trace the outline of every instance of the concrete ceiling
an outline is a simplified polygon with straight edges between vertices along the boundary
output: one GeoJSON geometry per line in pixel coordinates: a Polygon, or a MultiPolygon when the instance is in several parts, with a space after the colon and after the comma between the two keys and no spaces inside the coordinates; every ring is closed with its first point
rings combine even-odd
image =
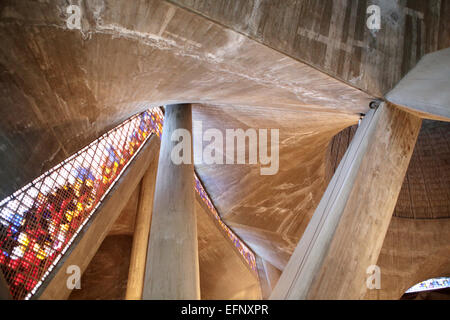
{"type": "MultiPolygon", "coordinates": [[[[277,175],[261,176],[258,165],[197,165],[196,169],[224,221],[261,257],[282,271],[324,192],[330,176],[330,142],[338,132],[357,123],[360,113],[367,112],[369,100],[386,94],[424,54],[450,45],[450,20],[450,1],[399,1],[379,0],[384,18],[381,31],[372,32],[365,27],[365,12],[368,2],[297,0],[283,1],[245,0],[176,0],[170,1],[152,0],[130,1],[103,0],[83,1],[82,30],[69,30],[66,25],[66,1],[3,0],[0,4],[0,171],[0,199],[6,196],[92,141],[128,117],[149,107],[174,102],[194,102],[193,119],[203,121],[204,128],[280,129],[280,166],[277,175]]],[[[122,226],[116,226],[116,235],[131,226],[131,220],[124,220],[122,226]]]]}
{"type": "Polygon", "coordinates": [[[329,111],[353,116],[368,109],[370,96],[284,54],[196,14],[164,1],[125,1],[101,0],[83,2],[82,30],[69,30],[66,24],[66,1],[60,0],[46,2],[6,0],[0,3],[0,89],[2,93],[0,97],[1,114],[0,123],[0,198],[5,197],[54,165],[67,157],[128,117],[149,107],[176,101],[210,103],[235,106],[268,107],[283,109],[329,111]]]}
{"type": "Polygon", "coordinates": [[[283,1],[261,0],[169,0],[184,7],[245,35],[265,45],[294,58],[303,61],[328,74],[375,96],[382,97],[413,67],[424,54],[450,47],[450,0],[402,0],[398,1],[386,0],[369,1],[365,0],[352,1],[348,0],[333,1],[323,0],[291,0],[283,1]],[[381,22],[381,30],[370,30],[365,26],[369,14],[365,14],[370,5],[380,6],[381,22]]]}
{"type": "MultiPolygon", "coordinates": [[[[250,165],[224,165],[218,164],[208,165],[204,164],[196,165],[196,170],[217,209],[224,220],[256,253],[278,268],[283,269],[302,234],[327,185],[325,177],[325,159],[328,145],[334,135],[346,127],[355,124],[358,118],[352,115],[324,112],[314,112],[302,110],[285,110],[281,112],[278,108],[258,107],[233,107],[195,104],[193,108],[193,121],[202,121],[204,131],[210,128],[220,128],[224,137],[226,128],[279,129],[279,171],[274,175],[260,175],[260,164],[250,165]]],[[[194,140],[200,139],[201,135],[194,131],[194,140]]],[[[194,141],[194,154],[199,152],[194,141]]],[[[203,147],[209,144],[205,142],[203,147]]]]}
{"type": "Polygon", "coordinates": [[[354,115],[366,111],[369,100],[374,96],[382,96],[396,84],[424,54],[450,46],[449,22],[450,0],[378,1],[382,11],[382,28],[376,32],[365,27],[367,1],[329,1],[295,0],[286,1],[248,0],[225,1],[189,0],[149,0],[131,1],[95,0],[82,2],[81,30],[69,30],[67,26],[67,1],[4,0],[0,4],[0,112],[0,199],[8,195],[84,146],[128,117],[148,107],[176,101],[235,106],[262,107],[299,110],[324,111],[354,115]]]}

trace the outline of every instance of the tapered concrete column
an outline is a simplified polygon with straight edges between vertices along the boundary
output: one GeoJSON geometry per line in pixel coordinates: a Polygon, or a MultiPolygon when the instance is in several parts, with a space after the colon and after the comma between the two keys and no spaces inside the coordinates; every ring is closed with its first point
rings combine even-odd
{"type": "Polygon", "coordinates": [[[159,156],[156,156],[154,160],[150,165],[145,174],[142,180],[140,189],[139,200],[134,231],[132,248],[127,286],[126,297],[127,300],[138,300],[142,298],[142,293],[144,282],[148,242],[152,217],[153,204],[155,184],[158,161],[159,156]]]}
{"type": "MultiPolygon", "coordinates": [[[[143,295],[143,299],[200,299],[198,252],[196,216],[194,209],[195,200],[194,195],[194,176],[192,156],[192,123],[191,104],[167,105],[165,111],[165,117],[160,152],[154,200],[152,222],[149,242],[143,295]],[[171,154],[178,141],[172,141],[172,135],[177,128],[177,133],[184,134],[184,139],[189,139],[187,145],[189,150],[183,150],[182,156],[188,156],[189,164],[184,163],[176,164],[171,160],[171,154]],[[190,152],[189,156],[183,152],[190,152]]],[[[179,149],[173,151],[180,155],[179,149]]]]}
{"type": "Polygon", "coordinates": [[[316,210],[307,228],[282,274],[272,294],[270,299],[362,299],[367,291],[368,267],[376,264],[396,203],[421,125],[421,118],[384,103],[376,111],[371,110],[363,120],[316,210]]]}

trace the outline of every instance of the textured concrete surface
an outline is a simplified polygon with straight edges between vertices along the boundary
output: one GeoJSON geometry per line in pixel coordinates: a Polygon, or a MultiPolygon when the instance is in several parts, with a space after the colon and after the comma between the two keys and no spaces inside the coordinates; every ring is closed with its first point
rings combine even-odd
{"type": "Polygon", "coordinates": [[[96,254],[83,274],[80,281],[81,289],[74,289],[70,295],[68,300],[123,300],[125,297],[132,242],[132,236],[126,235],[115,235],[106,237],[96,254]]]}
{"type": "Polygon", "coordinates": [[[450,121],[450,47],[424,56],[418,63],[386,96],[386,100],[405,107],[411,110],[442,117],[443,120],[450,121]]]}
{"type": "Polygon", "coordinates": [[[42,2],[26,0],[17,1],[7,0],[0,3],[0,89],[2,93],[0,97],[1,114],[0,123],[0,198],[4,197],[90,142],[128,117],[149,107],[174,102],[208,102],[238,106],[276,107],[282,109],[329,111],[351,115],[367,110],[370,96],[326,75],[307,65],[196,14],[164,1],[156,0],[123,1],[107,0],[82,1],[82,30],[69,30],[65,23],[69,15],[65,11],[68,1],[58,0],[42,2]]]}
{"type": "Polygon", "coordinates": [[[284,1],[262,0],[169,0],[188,8],[279,51],[309,64],[325,72],[373,95],[381,97],[389,91],[417,62],[424,54],[445,48],[450,47],[450,0],[402,0],[398,1],[386,0],[341,0],[337,1],[319,0],[288,0],[284,1]],[[369,5],[380,5],[381,29],[377,31],[368,29],[365,24],[369,15],[365,13],[369,5]]]}
{"type": "Polygon", "coordinates": [[[399,299],[404,293],[408,289],[419,282],[438,277],[450,277],[450,246],[449,242],[450,234],[450,219],[437,219],[427,220],[409,219],[393,217],[390,224],[377,264],[380,268],[381,272],[381,290],[368,290],[365,299],[399,299]]]}
{"type": "Polygon", "coordinates": [[[197,197],[196,205],[198,232],[201,299],[211,300],[226,299],[261,299],[261,293],[258,279],[254,272],[252,272],[237,250],[225,235],[220,231],[218,226],[213,219],[200,199],[197,197]]]}
{"type": "MultiPolygon", "coordinates": [[[[411,159],[397,202],[394,212],[394,216],[405,218],[419,219],[450,218],[450,123],[440,121],[424,120],[411,159]]],[[[352,126],[342,131],[333,138],[329,145],[326,164],[327,182],[330,179],[346,150],[356,130],[357,126],[352,126]]]]}
{"type": "MultiPolygon", "coordinates": [[[[340,130],[355,123],[358,117],[325,112],[315,112],[304,110],[285,110],[281,112],[278,108],[260,107],[240,107],[218,106],[210,105],[193,105],[193,120],[203,122],[203,132],[210,128],[219,128],[225,137],[225,128],[260,129],[279,128],[279,171],[274,175],[260,175],[260,164],[250,165],[236,165],[204,164],[196,165],[196,170],[218,211],[224,220],[257,254],[282,271],[309,221],[326,187],[325,174],[325,158],[328,143],[340,130]]],[[[199,133],[194,131],[194,140],[200,139],[199,133]]],[[[199,151],[194,144],[194,154],[199,151]]],[[[246,151],[250,148],[247,142],[246,151]]],[[[209,143],[204,143],[204,148],[209,143]]]]}
{"type": "MultiPolygon", "coordinates": [[[[258,279],[245,263],[240,255],[226,236],[221,232],[211,216],[206,210],[199,197],[196,197],[195,208],[197,216],[199,253],[201,299],[259,299],[261,295],[258,279]]],[[[130,209],[138,200],[131,197],[128,204],[114,224],[109,234],[103,242],[81,278],[81,290],[73,290],[69,298],[73,300],[97,299],[106,300],[121,300],[125,298],[133,234],[128,231],[134,227],[134,219],[136,212],[130,209]]]]}
{"type": "MultiPolygon", "coordinates": [[[[284,1],[260,0],[88,0],[79,2],[83,11],[82,30],[69,30],[66,25],[68,1],[2,0],[0,6],[0,200],[130,116],[149,107],[172,102],[195,102],[193,118],[206,121],[205,128],[280,128],[280,172],[274,176],[259,176],[259,167],[250,165],[229,166],[201,165],[196,168],[221,215],[253,250],[279,268],[283,268],[301,236],[326,186],[338,160],[343,154],[354,129],[349,129],[337,137],[340,147],[335,148],[329,143],[335,134],[357,122],[360,112],[366,113],[372,96],[381,96],[393,88],[424,54],[450,46],[450,1],[446,0],[375,0],[382,8],[382,30],[373,33],[365,27],[367,1],[288,0],[284,1]]],[[[449,217],[448,128],[437,126],[421,134],[394,215],[421,219],[449,217]]],[[[121,215],[111,234],[132,234],[134,202],[130,200],[127,213],[121,215]]]]}

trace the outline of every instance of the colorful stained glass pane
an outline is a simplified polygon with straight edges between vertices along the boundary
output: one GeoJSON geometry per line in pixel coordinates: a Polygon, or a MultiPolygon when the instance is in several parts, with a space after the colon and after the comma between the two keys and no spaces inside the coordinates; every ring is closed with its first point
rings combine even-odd
{"type": "MultiPolygon", "coordinates": [[[[56,166],[10,196],[0,201],[0,266],[10,287],[11,294],[16,299],[26,299],[31,297],[49,274],[94,212],[96,208],[131,160],[151,135],[156,134],[160,139],[163,127],[163,114],[161,108],[153,108],[130,118],[60,164],[56,166]]],[[[209,209],[213,217],[217,220],[223,231],[233,243],[252,269],[256,272],[255,256],[223,222],[197,176],[195,175],[196,190],[209,209]]]]}
{"type": "Polygon", "coordinates": [[[31,297],[65,252],[81,229],[86,223],[110,188],[139,149],[152,134],[161,135],[163,114],[160,108],[154,108],[134,116],[101,137],[79,152],[39,177],[32,182],[0,202],[0,266],[9,285],[12,296],[17,300],[31,297]]]}
{"type": "Polygon", "coordinates": [[[406,293],[410,293],[424,291],[434,290],[438,289],[449,288],[450,286],[450,278],[446,277],[441,277],[443,278],[436,278],[427,280],[417,284],[412,287],[406,291],[406,293]]]}

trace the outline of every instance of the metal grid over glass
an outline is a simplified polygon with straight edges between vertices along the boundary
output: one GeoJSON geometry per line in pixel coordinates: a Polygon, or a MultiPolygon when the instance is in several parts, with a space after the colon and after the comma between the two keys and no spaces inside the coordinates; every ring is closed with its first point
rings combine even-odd
{"type": "Polygon", "coordinates": [[[29,299],[36,291],[69,247],[117,179],[147,140],[152,134],[161,135],[163,114],[160,108],[154,108],[132,117],[108,132],[80,151],[0,202],[0,267],[9,285],[13,299],[29,299]]]}
{"type": "MultiPolygon", "coordinates": [[[[11,293],[14,299],[30,299],[39,287],[68,249],[115,182],[149,137],[154,134],[161,138],[164,117],[160,108],[153,108],[132,117],[94,141],[89,145],[0,202],[0,267],[10,287],[11,293]]],[[[197,176],[195,174],[195,188],[213,216],[252,269],[256,273],[256,263],[254,253],[224,224],[197,176]]]]}
{"type": "Polygon", "coordinates": [[[448,288],[450,287],[450,278],[446,277],[441,277],[443,278],[435,278],[424,281],[415,285],[406,291],[406,293],[411,293],[425,291],[441,289],[448,288]]]}

